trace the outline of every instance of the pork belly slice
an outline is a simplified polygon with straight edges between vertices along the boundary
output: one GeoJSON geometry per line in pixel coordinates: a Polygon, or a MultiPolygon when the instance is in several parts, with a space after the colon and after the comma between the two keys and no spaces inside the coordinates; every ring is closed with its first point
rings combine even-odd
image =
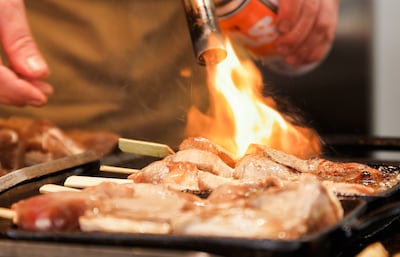
{"type": "Polygon", "coordinates": [[[163,160],[159,160],[161,161],[156,161],[150,164],[139,171],[132,174],[128,176],[128,179],[132,179],[135,183],[143,183],[162,184],[167,185],[172,188],[178,190],[189,190],[196,191],[200,190],[198,183],[198,170],[195,164],[184,162],[175,162],[163,160]]]}
{"type": "Polygon", "coordinates": [[[211,173],[199,170],[195,164],[187,162],[177,162],[164,160],[160,160],[150,164],[139,171],[128,176],[128,179],[132,179],[136,183],[142,183],[163,184],[170,188],[181,191],[190,191],[194,192],[211,190],[219,186],[226,184],[231,184],[240,183],[240,181],[235,181],[231,178],[227,178],[215,175],[211,173]]]}
{"type": "Polygon", "coordinates": [[[163,159],[167,161],[180,162],[186,162],[195,164],[199,170],[207,171],[220,176],[227,178],[232,178],[233,174],[233,169],[229,166],[217,155],[211,152],[203,150],[192,148],[194,149],[188,149],[179,151],[172,155],[166,157],[163,159]]]}
{"type": "Polygon", "coordinates": [[[248,153],[262,154],[273,161],[286,166],[296,171],[304,173],[310,173],[316,175],[323,180],[325,180],[342,183],[349,183],[358,184],[371,187],[380,190],[384,190],[388,189],[384,181],[386,181],[384,174],[378,170],[363,164],[351,162],[343,162],[345,163],[331,161],[321,158],[317,158],[304,160],[278,150],[263,146],[254,144],[249,146],[248,153]]]}
{"type": "MultiPolygon", "coordinates": [[[[238,192],[236,197],[234,193],[228,198],[220,197],[214,198],[213,194],[218,194],[218,190],[212,193],[209,200],[213,202],[203,208],[199,208],[174,218],[172,223],[174,233],[180,234],[210,236],[243,237],[277,239],[295,239],[307,234],[318,232],[337,223],[343,216],[343,210],[339,201],[333,193],[326,189],[314,176],[308,176],[301,179],[300,183],[291,183],[282,188],[276,187],[270,187],[264,190],[254,190],[254,187],[248,187],[248,194],[234,188],[238,186],[231,186],[231,192],[238,192]]],[[[227,187],[222,190],[227,191],[227,187]]]]}
{"type": "Polygon", "coordinates": [[[201,199],[193,195],[174,191],[168,189],[162,185],[142,184],[136,184],[122,185],[106,182],[97,186],[88,188],[78,192],[65,192],[53,193],[35,196],[15,203],[12,208],[16,213],[14,222],[22,229],[33,231],[100,231],[108,232],[110,228],[112,232],[126,232],[128,228],[120,227],[113,227],[111,222],[119,220],[126,223],[130,220],[129,232],[136,233],[150,233],[157,232],[154,227],[158,224],[160,227],[158,233],[169,232],[169,227],[170,219],[187,209],[195,208],[203,204],[201,199]],[[100,221],[110,221],[101,228],[100,221]]]}
{"type": "Polygon", "coordinates": [[[232,154],[221,146],[216,144],[212,142],[208,139],[203,137],[189,137],[184,140],[183,140],[179,146],[179,150],[194,149],[198,149],[210,152],[216,155],[223,161],[228,165],[233,168],[235,165],[236,161],[232,154]]]}
{"type": "Polygon", "coordinates": [[[171,232],[170,221],[172,217],[178,216],[186,209],[194,208],[196,202],[200,203],[201,200],[191,195],[168,190],[162,185],[139,184],[134,186],[136,194],[132,197],[123,197],[103,199],[102,201],[90,206],[83,215],[79,217],[80,230],[85,231],[99,231],[129,233],[149,233],[166,234],[171,232]]]}
{"type": "Polygon", "coordinates": [[[324,185],[337,194],[343,196],[370,195],[378,192],[374,187],[356,183],[344,182],[326,180],[325,176],[319,176],[319,173],[316,174],[312,173],[301,173],[289,167],[273,161],[264,155],[258,154],[248,154],[238,161],[234,173],[234,177],[244,183],[252,183],[261,185],[274,183],[281,186],[285,184],[300,180],[302,176],[307,174],[314,175],[323,181],[324,185]]]}
{"type": "Polygon", "coordinates": [[[234,178],[241,180],[245,182],[259,183],[263,183],[267,178],[274,178],[288,180],[297,180],[300,173],[286,166],[276,162],[263,155],[255,153],[257,154],[248,154],[246,155],[238,161],[234,170],[234,178]]]}

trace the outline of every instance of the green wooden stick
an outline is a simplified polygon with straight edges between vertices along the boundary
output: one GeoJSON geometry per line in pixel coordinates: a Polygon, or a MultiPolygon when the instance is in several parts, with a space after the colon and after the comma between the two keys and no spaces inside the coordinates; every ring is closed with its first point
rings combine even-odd
{"type": "Polygon", "coordinates": [[[120,138],[118,144],[120,150],[124,152],[140,155],[156,157],[163,158],[169,155],[174,153],[174,152],[168,145],[157,143],[145,141],[128,139],[124,138],[120,138]]]}

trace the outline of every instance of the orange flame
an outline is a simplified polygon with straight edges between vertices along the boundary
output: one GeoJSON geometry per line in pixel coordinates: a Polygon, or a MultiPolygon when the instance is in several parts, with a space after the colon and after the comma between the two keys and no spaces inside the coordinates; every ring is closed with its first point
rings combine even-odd
{"type": "Polygon", "coordinates": [[[275,148],[297,156],[301,158],[307,158],[317,155],[321,149],[320,139],[314,130],[294,125],[287,121],[276,109],[274,99],[263,97],[262,92],[263,83],[261,74],[252,61],[248,60],[239,60],[232,47],[228,42],[227,47],[228,54],[226,59],[219,64],[208,69],[209,80],[208,85],[210,93],[210,108],[207,114],[203,114],[197,109],[192,107],[188,115],[187,136],[200,136],[205,137],[225,148],[237,157],[243,156],[251,143],[260,144],[275,148]]]}

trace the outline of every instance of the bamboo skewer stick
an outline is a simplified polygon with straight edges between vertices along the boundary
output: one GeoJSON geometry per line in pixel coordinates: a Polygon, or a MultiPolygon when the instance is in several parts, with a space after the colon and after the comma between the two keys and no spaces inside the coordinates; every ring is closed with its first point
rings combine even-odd
{"type": "Polygon", "coordinates": [[[15,216],[16,215],[15,211],[11,210],[12,209],[0,207],[0,217],[6,219],[12,220],[15,216]]]}
{"type": "Polygon", "coordinates": [[[102,165],[100,167],[100,171],[110,172],[114,173],[127,174],[132,174],[137,172],[140,170],[136,169],[126,168],[112,166],[102,165]]]}
{"type": "Polygon", "coordinates": [[[157,143],[138,140],[135,140],[123,138],[119,138],[118,145],[120,150],[124,152],[141,155],[156,157],[163,158],[169,155],[174,153],[174,152],[168,145],[157,143]]]}
{"type": "Polygon", "coordinates": [[[43,194],[57,192],[79,192],[80,190],[76,188],[69,187],[53,184],[45,184],[39,188],[39,192],[43,194]]]}
{"type": "Polygon", "coordinates": [[[67,178],[64,183],[64,186],[68,187],[77,188],[84,188],[98,185],[103,182],[111,182],[119,184],[128,184],[133,183],[133,181],[128,179],[107,178],[101,177],[80,176],[78,176],[74,175],[67,178]]]}

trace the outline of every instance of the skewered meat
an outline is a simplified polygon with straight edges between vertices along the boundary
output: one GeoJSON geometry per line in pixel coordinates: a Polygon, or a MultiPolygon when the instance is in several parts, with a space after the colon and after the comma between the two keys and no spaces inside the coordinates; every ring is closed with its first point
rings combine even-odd
{"type": "Polygon", "coordinates": [[[193,148],[207,151],[217,155],[221,160],[231,167],[234,168],[236,162],[234,157],[226,150],[222,147],[216,144],[212,143],[209,139],[201,137],[189,137],[182,141],[182,142],[179,146],[179,150],[193,149],[193,148]]]}
{"type": "Polygon", "coordinates": [[[187,149],[179,151],[172,155],[167,156],[165,159],[166,161],[183,162],[189,162],[195,164],[200,170],[207,171],[220,176],[230,178],[233,174],[233,169],[224,162],[214,153],[194,148],[192,149],[187,149]]]}
{"type": "Polygon", "coordinates": [[[183,234],[211,236],[246,237],[256,238],[289,239],[299,238],[303,235],[317,232],[338,222],[343,216],[343,211],[335,195],[321,185],[315,177],[307,176],[301,179],[300,183],[293,183],[281,188],[272,187],[265,190],[250,188],[243,190],[243,186],[227,186],[216,189],[210,196],[208,200],[210,204],[186,213],[174,219],[174,228],[176,233],[183,234]],[[230,195],[226,198],[227,191],[230,195]],[[226,197],[220,197],[221,193],[226,197]]]}
{"type": "Polygon", "coordinates": [[[190,190],[197,191],[199,190],[198,179],[198,169],[194,164],[181,162],[161,161],[156,161],[147,166],[139,172],[131,174],[127,179],[132,179],[136,183],[141,183],[164,184],[178,190],[190,190]]]}
{"type": "MultiPolygon", "coordinates": [[[[190,138],[183,141],[180,151],[168,156],[162,160],[151,164],[129,177],[137,183],[166,183],[176,189],[201,190],[213,189],[222,184],[249,184],[266,185],[270,184],[281,185],[293,181],[297,181],[305,174],[311,174],[317,176],[325,185],[338,194],[343,195],[360,195],[373,194],[390,188],[393,184],[398,182],[398,177],[389,183],[388,175],[366,165],[357,163],[344,163],[334,162],[319,158],[303,160],[291,155],[271,148],[256,144],[250,145],[246,155],[235,162],[233,169],[223,161],[222,156],[228,156],[223,148],[206,139],[198,138],[190,138]],[[200,188],[200,184],[206,185],[200,188]]],[[[232,157],[227,160],[233,161],[232,157]]]]}
{"type": "Polygon", "coordinates": [[[136,183],[164,184],[171,188],[182,191],[190,191],[194,192],[211,190],[221,185],[228,184],[235,184],[240,182],[233,179],[215,175],[212,173],[199,170],[195,164],[187,162],[176,162],[163,160],[152,163],[145,167],[141,170],[130,175],[127,179],[131,179],[136,183]]]}
{"type": "MultiPolygon", "coordinates": [[[[119,185],[112,183],[102,183],[101,185],[85,189],[80,192],[62,192],[40,195],[29,198],[16,203],[12,207],[16,212],[16,216],[14,222],[22,229],[34,231],[76,231],[80,229],[87,231],[102,230],[108,230],[110,224],[102,224],[100,221],[115,219],[135,221],[138,225],[134,231],[132,226],[130,232],[139,232],[154,233],[158,231],[148,231],[144,228],[152,228],[147,225],[152,222],[164,227],[169,224],[169,219],[178,214],[184,209],[201,202],[202,200],[193,195],[170,190],[162,185],[140,184],[119,185]],[[144,227],[138,226],[143,220],[144,227]]],[[[128,228],[119,226],[119,230],[125,230],[128,228]]]]}
{"type": "Polygon", "coordinates": [[[16,203],[12,207],[16,212],[15,222],[22,229],[37,231],[101,231],[106,232],[176,234],[204,234],[218,236],[291,239],[327,228],[342,218],[343,211],[338,199],[313,177],[309,176],[298,183],[289,184],[282,187],[259,187],[240,185],[226,185],[215,189],[208,199],[201,199],[193,195],[169,189],[163,185],[141,184],[129,184],[119,185],[111,183],[105,183],[76,192],[53,193],[32,197],[16,203]]]}
{"type": "MultiPolygon", "coordinates": [[[[302,172],[274,161],[262,154],[258,153],[246,154],[241,160],[239,160],[235,169],[235,178],[246,183],[263,183],[268,180],[275,179],[275,183],[281,185],[293,181],[298,181],[303,176],[307,174],[312,174],[319,178],[329,188],[334,192],[340,195],[346,196],[359,195],[365,195],[377,193],[377,188],[354,182],[340,182],[340,177],[336,180],[329,180],[330,177],[322,176],[318,173],[314,173],[302,172]]],[[[284,156],[287,154],[280,153],[284,156]]],[[[296,159],[297,162],[302,160],[296,159]]]]}
{"type": "MultiPolygon", "coordinates": [[[[202,205],[202,200],[190,194],[181,193],[181,192],[168,189],[162,185],[139,184],[124,186],[124,188],[132,189],[132,194],[116,196],[113,192],[106,198],[92,203],[83,216],[79,217],[80,228],[84,231],[98,231],[119,232],[142,233],[151,233],[164,234],[173,232],[169,221],[176,216],[178,216],[187,209],[191,209],[197,204],[202,205]]],[[[103,187],[96,187],[95,190],[101,189],[103,187]]],[[[109,187],[111,185],[104,184],[103,186],[109,187]]],[[[117,186],[118,190],[122,190],[117,186]]]]}
{"type": "Polygon", "coordinates": [[[387,183],[383,183],[383,181],[387,181],[385,174],[376,169],[370,167],[366,165],[358,163],[350,162],[343,163],[330,161],[322,158],[316,158],[304,160],[298,158],[292,155],[287,154],[278,150],[260,145],[252,144],[254,145],[249,146],[248,152],[253,153],[260,154],[270,159],[275,162],[302,173],[309,173],[318,176],[320,179],[334,182],[356,184],[367,186],[376,189],[373,191],[388,190],[387,183]]]}
{"type": "Polygon", "coordinates": [[[76,192],[60,192],[49,194],[41,195],[23,200],[13,205],[12,207],[16,212],[17,215],[14,218],[14,222],[22,229],[32,231],[76,231],[79,227],[78,217],[83,214],[87,207],[87,199],[83,194],[76,192]]]}
{"type": "Polygon", "coordinates": [[[262,155],[256,154],[248,154],[238,161],[234,170],[234,177],[241,180],[248,181],[264,181],[267,177],[271,177],[288,180],[293,179],[298,179],[299,174],[293,170],[279,163],[273,161],[266,157],[262,155]]]}

